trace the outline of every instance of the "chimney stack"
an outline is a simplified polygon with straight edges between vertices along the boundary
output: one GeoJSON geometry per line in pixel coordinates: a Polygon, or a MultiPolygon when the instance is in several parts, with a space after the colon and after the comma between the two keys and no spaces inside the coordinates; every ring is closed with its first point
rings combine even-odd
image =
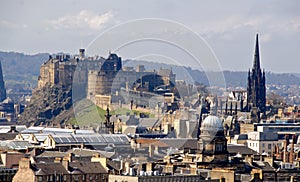
{"type": "Polygon", "coordinates": [[[284,145],[283,161],[283,162],[287,162],[287,153],[288,139],[289,138],[288,134],[285,134],[284,145]]]}
{"type": "Polygon", "coordinates": [[[81,60],[85,58],[85,49],[79,49],[79,57],[81,60]]]}
{"type": "Polygon", "coordinates": [[[294,133],[292,136],[292,140],[291,147],[289,155],[289,162],[291,162],[292,163],[294,159],[294,147],[295,137],[296,137],[294,133]]]}

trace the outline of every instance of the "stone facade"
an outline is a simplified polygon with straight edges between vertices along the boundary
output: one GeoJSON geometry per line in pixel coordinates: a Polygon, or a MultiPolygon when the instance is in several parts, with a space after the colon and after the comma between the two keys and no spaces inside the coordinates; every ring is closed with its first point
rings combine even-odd
{"type": "Polygon", "coordinates": [[[24,158],[20,160],[19,169],[13,179],[13,182],[32,182],[55,181],[75,181],[79,182],[92,181],[108,181],[108,171],[104,168],[100,162],[72,162],[69,158],[65,158],[61,160],[60,158],[55,159],[55,161],[46,163],[45,162],[37,163],[31,163],[31,159],[24,158]]]}
{"type": "Polygon", "coordinates": [[[258,38],[258,33],[256,36],[256,44],[255,49],[254,62],[252,70],[252,72],[251,73],[249,69],[248,75],[247,96],[247,111],[249,112],[253,108],[257,108],[258,112],[263,113],[265,113],[266,109],[266,95],[265,76],[265,72],[261,70],[260,65],[259,45],[258,38]]]}
{"type": "Polygon", "coordinates": [[[227,143],[227,139],[225,137],[222,122],[219,118],[215,116],[210,115],[206,117],[201,125],[200,131],[200,135],[198,144],[199,146],[200,162],[219,163],[227,163],[228,159],[227,143]]]}
{"type": "Polygon", "coordinates": [[[68,59],[71,57],[67,56],[56,56],[58,57],[54,58],[53,59],[51,55],[48,60],[40,67],[40,74],[38,78],[38,88],[42,88],[43,87],[48,83],[52,85],[59,84],[68,86],[72,84],[73,79],[73,75],[75,71],[77,63],[78,62],[74,59],[68,59]]]}

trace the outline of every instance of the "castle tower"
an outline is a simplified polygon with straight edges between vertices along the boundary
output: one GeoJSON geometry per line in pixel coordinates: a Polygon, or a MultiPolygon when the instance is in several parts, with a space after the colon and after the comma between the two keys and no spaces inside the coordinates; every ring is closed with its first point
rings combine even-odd
{"type": "Polygon", "coordinates": [[[252,109],[256,108],[259,114],[260,113],[265,113],[266,109],[266,95],[265,76],[265,72],[261,70],[260,63],[259,48],[258,33],[256,36],[256,41],[254,59],[253,67],[251,71],[251,73],[249,69],[248,75],[247,94],[247,108],[246,108],[248,112],[252,109]]]}
{"type": "Polygon", "coordinates": [[[2,102],[5,98],[6,100],[6,93],[5,84],[3,78],[2,68],[2,64],[0,60],[0,102],[2,102]]]}

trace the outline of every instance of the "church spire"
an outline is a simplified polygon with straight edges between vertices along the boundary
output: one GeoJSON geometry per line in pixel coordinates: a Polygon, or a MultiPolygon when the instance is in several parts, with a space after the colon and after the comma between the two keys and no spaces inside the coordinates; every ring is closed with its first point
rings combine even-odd
{"type": "Polygon", "coordinates": [[[253,68],[257,73],[260,69],[260,60],[259,49],[259,45],[258,34],[256,34],[256,43],[255,47],[254,62],[253,68]]]}
{"type": "MultiPolygon", "coordinates": [[[[259,45],[258,34],[256,34],[256,41],[254,57],[254,61],[253,65],[252,72],[248,72],[248,76],[247,95],[247,108],[248,112],[249,112],[251,108],[255,108],[260,111],[264,113],[266,110],[266,95],[265,78],[265,74],[263,70],[263,74],[260,65],[259,45]]],[[[253,121],[257,122],[259,121],[259,117],[253,119],[253,121]]]]}
{"type": "Polygon", "coordinates": [[[6,93],[5,84],[3,79],[2,64],[0,59],[0,102],[2,102],[5,98],[6,100],[6,93]]]}

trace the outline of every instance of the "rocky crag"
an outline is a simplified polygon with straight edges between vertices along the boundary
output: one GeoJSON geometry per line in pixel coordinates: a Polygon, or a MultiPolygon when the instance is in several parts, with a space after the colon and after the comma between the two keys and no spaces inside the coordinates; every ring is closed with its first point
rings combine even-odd
{"type": "Polygon", "coordinates": [[[25,110],[19,118],[18,121],[19,124],[25,124],[29,126],[50,125],[57,125],[64,126],[69,119],[74,117],[72,106],[72,87],[65,87],[60,85],[56,85],[52,86],[49,84],[42,88],[34,90],[32,96],[31,100],[25,110]]]}

